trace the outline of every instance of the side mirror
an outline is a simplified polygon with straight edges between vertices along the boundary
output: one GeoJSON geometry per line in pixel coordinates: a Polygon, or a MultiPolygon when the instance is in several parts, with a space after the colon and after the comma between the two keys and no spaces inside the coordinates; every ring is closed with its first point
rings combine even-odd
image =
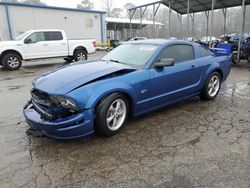
{"type": "Polygon", "coordinates": [[[173,66],[175,64],[175,60],[170,58],[163,58],[159,60],[155,65],[156,68],[165,68],[163,67],[173,66]]]}
{"type": "Polygon", "coordinates": [[[26,38],[24,41],[25,44],[29,44],[33,42],[32,41],[30,38],[26,38]]]}

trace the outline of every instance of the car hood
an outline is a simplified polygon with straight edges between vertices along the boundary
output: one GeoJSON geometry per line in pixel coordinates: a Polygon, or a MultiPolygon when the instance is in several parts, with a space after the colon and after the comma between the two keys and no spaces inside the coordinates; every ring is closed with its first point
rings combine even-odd
{"type": "Polygon", "coordinates": [[[8,46],[15,45],[20,43],[22,42],[16,41],[4,41],[0,42],[0,47],[8,46]]]}
{"type": "Polygon", "coordinates": [[[45,73],[34,79],[32,83],[34,88],[45,92],[50,94],[61,95],[66,94],[71,91],[88,83],[100,78],[119,71],[126,70],[135,70],[135,68],[127,65],[106,61],[97,61],[93,62],[88,62],[76,63],[56,69],[47,73],[45,73]]]}

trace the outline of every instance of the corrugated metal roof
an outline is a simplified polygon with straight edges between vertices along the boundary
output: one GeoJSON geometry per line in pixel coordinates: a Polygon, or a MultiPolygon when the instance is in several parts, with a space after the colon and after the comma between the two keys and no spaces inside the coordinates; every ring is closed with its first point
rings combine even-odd
{"type": "MultiPolygon", "coordinates": [[[[130,23],[130,20],[127,18],[120,18],[106,17],[105,20],[106,22],[111,23],[130,23]]],[[[153,25],[153,21],[151,20],[142,20],[142,24],[145,25],[153,25]]],[[[132,19],[131,22],[133,24],[140,24],[140,19],[132,19]]],[[[157,22],[155,22],[155,25],[159,25],[163,26],[164,24],[157,22]]]]}
{"type": "MultiPolygon", "coordinates": [[[[168,7],[170,1],[171,6],[169,7],[175,11],[180,14],[187,14],[187,0],[162,0],[160,1],[156,1],[156,2],[132,8],[129,10],[134,10],[132,9],[148,6],[155,4],[161,3],[164,5],[168,7]]],[[[190,13],[202,12],[211,10],[212,4],[212,0],[190,0],[190,13]]],[[[216,0],[216,2],[214,8],[215,9],[229,8],[239,6],[243,5],[242,4],[242,0],[216,0]]],[[[250,5],[250,0],[245,0],[245,5],[250,5]]]]}
{"type": "Polygon", "coordinates": [[[85,9],[78,9],[62,7],[48,6],[42,5],[38,5],[26,3],[22,3],[16,2],[18,3],[6,2],[1,2],[0,0],[0,5],[17,6],[25,7],[40,8],[45,9],[62,10],[69,11],[84,12],[95,13],[106,14],[106,12],[104,11],[95,10],[85,9]]]}
{"type": "MultiPolygon", "coordinates": [[[[130,27],[130,20],[126,18],[120,18],[106,17],[105,20],[107,23],[107,29],[110,30],[116,30],[129,29],[130,27]]],[[[131,25],[133,29],[138,29],[140,28],[140,20],[138,19],[132,19],[131,21],[131,25]]],[[[142,20],[142,24],[141,26],[144,27],[148,25],[153,25],[153,21],[149,20],[142,20]]],[[[157,22],[155,22],[155,25],[160,26],[164,26],[164,24],[157,22]]]]}

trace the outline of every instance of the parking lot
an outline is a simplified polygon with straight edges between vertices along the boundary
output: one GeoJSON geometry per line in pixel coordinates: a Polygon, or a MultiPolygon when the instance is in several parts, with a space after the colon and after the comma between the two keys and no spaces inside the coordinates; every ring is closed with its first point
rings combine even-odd
{"type": "MultiPolygon", "coordinates": [[[[0,160],[0,187],[155,187],[241,187],[250,187],[250,64],[244,63],[232,69],[229,78],[222,86],[220,93],[215,101],[201,101],[196,97],[147,115],[129,121],[128,125],[118,134],[112,137],[106,138],[94,135],[87,138],[71,141],[59,141],[43,137],[27,136],[25,132],[28,126],[22,115],[22,107],[30,97],[31,82],[34,77],[53,68],[63,65],[61,58],[47,61],[26,62],[20,70],[10,72],[0,69],[0,140],[0,160]]],[[[103,56],[105,52],[99,52],[90,56],[90,59],[97,59],[103,56]]]]}

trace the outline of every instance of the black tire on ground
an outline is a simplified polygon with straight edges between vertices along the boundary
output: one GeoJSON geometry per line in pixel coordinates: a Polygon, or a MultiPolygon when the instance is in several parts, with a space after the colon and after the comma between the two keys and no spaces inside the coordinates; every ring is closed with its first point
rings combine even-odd
{"type": "Polygon", "coordinates": [[[75,59],[72,57],[67,57],[63,59],[67,62],[65,63],[70,63],[75,59]]]}
{"type": "Polygon", "coordinates": [[[3,65],[5,69],[10,70],[18,70],[22,65],[22,60],[20,56],[18,54],[14,53],[7,53],[9,54],[5,54],[2,61],[2,65],[3,65]]]}
{"type": "Polygon", "coordinates": [[[250,54],[246,56],[247,61],[250,62],[250,54]]]}
{"type": "Polygon", "coordinates": [[[200,96],[201,100],[211,100],[215,99],[218,94],[220,90],[221,84],[221,77],[219,73],[217,72],[213,72],[209,77],[206,82],[201,92],[200,96]]]}
{"type": "Polygon", "coordinates": [[[88,57],[86,51],[82,49],[78,49],[80,50],[76,50],[74,53],[73,57],[75,61],[80,61],[87,60],[88,57]]]}
{"type": "Polygon", "coordinates": [[[237,53],[233,53],[231,57],[232,62],[235,66],[236,65],[238,64],[237,59],[237,53]]]}
{"type": "Polygon", "coordinates": [[[116,93],[114,93],[108,96],[99,103],[96,109],[95,120],[95,124],[94,129],[95,127],[95,132],[101,135],[106,136],[111,136],[117,133],[123,128],[127,121],[129,109],[129,104],[127,98],[122,94],[116,93]]]}

